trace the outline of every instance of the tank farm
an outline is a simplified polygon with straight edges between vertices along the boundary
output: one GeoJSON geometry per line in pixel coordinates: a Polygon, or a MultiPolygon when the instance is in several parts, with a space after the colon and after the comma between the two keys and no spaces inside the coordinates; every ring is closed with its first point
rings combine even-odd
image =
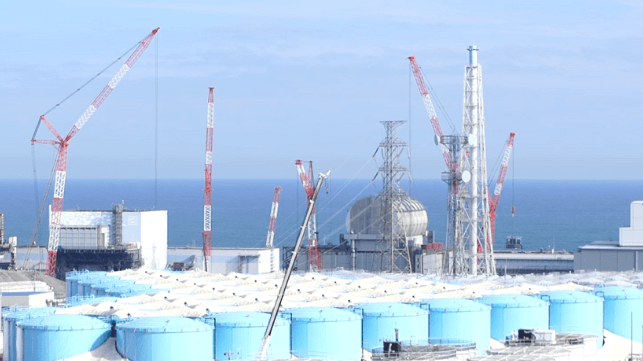
{"type": "MultiPolygon", "coordinates": [[[[374,359],[386,353],[387,343],[395,341],[408,346],[440,345],[469,353],[471,359],[487,359],[490,342],[509,340],[518,329],[544,330],[583,335],[586,353],[589,346],[594,352],[601,347],[604,329],[625,338],[639,340],[642,335],[643,291],[637,288],[643,281],[643,275],[636,273],[611,273],[559,274],[516,276],[483,276],[446,279],[429,276],[338,271],[331,273],[298,273],[291,277],[272,335],[265,359],[290,359],[347,360],[374,359]]],[[[14,310],[3,317],[5,360],[60,360],[87,353],[111,342],[121,357],[134,361],[157,360],[255,360],[284,274],[279,272],[259,275],[237,274],[213,274],[200,271],[177,272],[141,269],[115,272],[74,272],[67,275],[67,301],[65,306],[14,310]]]]}

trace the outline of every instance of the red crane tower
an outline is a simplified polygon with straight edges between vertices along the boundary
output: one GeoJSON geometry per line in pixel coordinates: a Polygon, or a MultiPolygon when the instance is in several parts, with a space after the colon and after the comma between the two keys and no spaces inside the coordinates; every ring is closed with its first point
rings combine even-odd
{"type": "Polygon", "coordinates": [[[489,209],[491,234],[489,241],[489,245],[494,244],[495,231],[496,211],[500,198],[504,183],[509,161],[511,157],[513,148],[515,133],[511,132],[507,141],[500,168],[494,191],[493,196],[490,195],[489,204],[489,209]]]}
{"type": "Polygon", "coordinates": [[[272,205],[271,209],[269,226],[268,231],[266,242],[266,248],[274,248],[274,236],[280,200],[280,196],[281,188],[276,186],[274,192],[272,205]]]}
{"type": "MultiPolygon", "coordinates": [[[[308,248],[309,256],[309,263],[312,270],[319,270],[323,268],[322,258],[318,248],[318,246],[315,209],[313,207],[311,218],[307,226],[309,242],[308,248]]],[[[309,161],[308,173],[304,168],[303,164],[301,160],[296,160],[296,164],[303,187],[307,196],[307,205],[311,200],[315,191],[313,184],[313,170],[312,161],[309,161]]]]}
{"type": "Polygon", "coordinates": [[[42,114],[36,129],[36,133],[41,120],[58,140],[43,140],[31,139],[32,143],[48,144],[57,147],[58,151],[56,161],[56,165],[53,170],[55,174],[54,193],[52,205],[49,240],[48,241],[48,252],[46,268],[46,275],[51,276],[55,276],[56,265],[60,231],[60,226],[63,207],[66,176],[68,147],[70,140],[77,134],[106,99],[126,74],[133,66],[150,44],[159,29],[160,28],[156,28],[144,39],[140,42],[138,46],[93,102],[89,106],[74,125],[66,137],[64,139],[51,123],[42,114]]]}
{"type": "Polygon", "coordinates": [[[207,112],[206,139],[205,164],[205,176],[204,199],[204,217],[203,240],[203,248],[205,271],[209,272],[211,257],[211,235],[212,213],[211,207],[212,205],[212,161],[213,139],[214,111],[214,87],[209,87],[208,105],[207,112]]]}

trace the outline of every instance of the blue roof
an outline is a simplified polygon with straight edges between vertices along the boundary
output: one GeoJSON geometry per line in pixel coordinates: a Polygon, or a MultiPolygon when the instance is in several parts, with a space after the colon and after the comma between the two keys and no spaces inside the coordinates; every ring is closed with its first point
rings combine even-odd
{"type": "Polygon", "coordinates": [[[43,308],[39,308],[27,309],[18,311],[3,315],[3,318],[8,319],[16,320],[20,320],[29,318],[40,317],[50,315],[54,313],[58,308],[50,307],[45,307],[43,308]]]}
{"type": "Polygon", "coordinates": [[[438,311],[441,312],[459,312],[482,311],[490,310],[490,306],[482,303],[466,299],[456,298],[437,298],[435,299],[428,299],[422,300],[421,307],[428,307],[430,312],[438,311]]]}
{"type": "Polygon", "coordinates": [[[183,317],[171,316],[173,317],[151,317],[141,318],[128,322],[117,325],[117,329],[126,329],[127,332],[142,333],[148,333],[152,332],[157,333],[164,333],[168,332],[172,333],[177,332],[201,332],[214,329],[210,326],[203,322],[183,317]]]}
{"type": "Polygon", "coordinates": [[[64,314],[54,314],[48,316],[37,318],[28,319],[18,322],[17,326],[19,327],[31,329],[40,329],[53,331],[58,330],[64,331],[71,330],[98,329],[107,329],[111,328],[111,325],[96,318],[82,315],[64,314]]]}
{"type": "Polygon", "coordinates": [[[348,321],[361,319],[361,316],[350,311],[337,309],[338,308],[324,307],[309,307],[305,308],[296,308],[288,309],[287,312],[291,313],[293,321],[307,321],[311,322],[334,321],[348,321]]]}
{"type": "Polygon", "coordinates": [[[494,307],[507,308],[530,307],[540,307],[549,305],[549,303],[534,297],[524,295],[512,294],[501,294],[499,295],[489,295],[485,296],[478,300],[480,302],[488,305],[494,307]]]}
{"type": "Polygon", "coordinates": [[[398,303],[370,303],[358,304],[354,307],[357,309],[362,309],[365,316],[387,316],[391,317],[396,316],[409,316],[428,315],[427,311],[414,306],[398,303]]]}
{"type": "MultiPolygon", "coordinates": [[[[225,313],[214,313],[205,317],[210,318],[214,318],[217,326],[234,326],[257,327],[265,327],[267,326],[271,315],[267,313],[257,312],[227,312],[225,313]]],[[[277,318],[275,322],[275,326],[279,326],[289,324],[289,321],[283,318],[283,316],[277,318]]]]}
{"type": "Polygon", "coordinates": [[[604,301],[601,298],[589,293],[585,292],[578,291],[560,290],[562,291],[553,291],[543,292],[538,296],[542,299],[551,303],[595,303],[604,301]]]}
{"type": "Polygon", "coordinates": [[[608,286],[610,287],[601,287],[594,289],[593,293],[606,299],[639,299],[643,298],[643,290],[638,289],[629,287],[608,286]]]}

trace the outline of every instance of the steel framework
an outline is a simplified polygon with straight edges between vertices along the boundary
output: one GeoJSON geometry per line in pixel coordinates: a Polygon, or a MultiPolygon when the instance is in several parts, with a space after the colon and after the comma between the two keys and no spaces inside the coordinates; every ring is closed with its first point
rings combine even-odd
{"type": "Polygon", "coordinates": [[[274,248],[274,236],[280,200],[280,196],[281,188],[279,187],[275,187],[272,204],[270,216],[270,220],[269,224],[267,237],[266,242],[266,248],[274,248]]]}
{"type": "Polygon", "coordinates": [[[205,176],[204,199],[204,217],[203,240],[204,268],[208,273],[211,262],[211,249],[212,201],[212,162],[213,140],[214,110],[214,87],[209,87],[209,91],[207,109],[206,140],[205,161],[205,176]]]}
{"type": "Polygon", "coordinates": [[[381,124],[385,127],[386,137],[380,144],[377,151],[381,154],[383,162],[376,175],[381,175],[383,186],[378,196],[381,200],[381,207],[380,214],[382,218],[382,241],[389,245],[387,253],[391,256],[390,272],[412,273],[412,266],[407,237],[403,232],[403,228],[400,224],[401,219],[399,215],[402,210],[402,198],[408,196],[401,187],[401,180],[404,175],[410,176],[409,169],[401,164],[400,157],[403,151],[408,149],[406,143],[397,138],[397,128],[406,121],[382,121],[381,124]]]}
{"type": "Polygon", "coordinates": [[[468,245],[468,256],[466,262],[467,269],[456,269],[456,274],[467,273],[475,276],[479,272],[489,275],[496,273],[492,245],[487,242],[491,233],[490,225],[486,159],[485,124],[482,79],[482,69],[477,60],[477,46],[468,47],[469,55],[469,64],[465,66],[464,96],[462,134],[466,136],[468,140],[460,157],[460,168],[462,172],[463,182],[461,182],[457,197],[458,201],[456,232],[456,237],[462,237],[463,245],[468,245]]]}

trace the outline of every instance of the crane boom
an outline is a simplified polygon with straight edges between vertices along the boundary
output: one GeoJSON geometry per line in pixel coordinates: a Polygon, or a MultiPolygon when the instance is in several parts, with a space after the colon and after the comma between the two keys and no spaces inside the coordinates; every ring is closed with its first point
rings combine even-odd
{"type": "MultiPolygon", "coordinates": [[[[308,247],[309,257],[309,263],[311,270],[318,270],[323,268],[322,258],[318,248],[316,221],[315,209],[313,209],[311,219],[307,226],[308,230],[309,243],[308,247]]],[[[305,169],[301,160],[296,160],[296,164],[302,184],[307,195],[307,202],[309,202],[315,191],[313,184],[313,170],[312,161],[309,161],[308,173],[305,169]]]]}
{"type": "Polygon", "coordinates": [[[296,259],[300,249],[307,228],[310,220],[312,219],[317,198],[323,181],[330,176],[330,170],[325,174],[320,174],[316,185],[307,203],[307,211],[297,239],[289,265],[286,271],[275,302],[260,348],[257,360],[262,360],[265,358],[271,335],[279,310],[287,288],[289,279],[296,263],[296,259]]]}
{"type": "Polygon", "coordinates": [[[210,87],[209,90],[207,110],[206,139],[205,162],[205,176],[204,199],[204,217],[203,240],[204,267],[206,272],[209,272],[211,257],[211,247],[212,203],[212,162],[213,140],[214,110],[214,87],[210,87]]]}
{"type": "Polygon", "coordinates": [[[270,219],[267,237],[266,242],[266,248],[273,248],[274,244],[274,235],[275,231],[278,212],[280,200],[280,196],[281,188],[279,187],[275,187],[270,215],[270,219]]]}
{"type": "Polygon", "coordinates": [[[48,251],[46,271],[46,275],[51,276],[55,276],[57,256],[57,251],[59,242],[60,226],[64,201],[64,195],[66,179],[67,161],[68,143],[80,130],[88,121],[126,74],[133,66],[150,44],[159,29],[160,28],[156,28],[144,39],[140,43],[124,64],[112,78],[101,92],[80,117],[74,125],[66,137],[63,139],[53,125],[42,114],[36,127],[36,131],[42,121],[58,140],[39,140],[33,139],[36,135],[31,139],[32,144],[37,143],[55,145],[58,149],[55,171],[54,193],[50,223],[50,231],[48,243],[48,251]]]}
{"type": "Polygon", "coordinates": [[[498,176],[494,190],[493,196],[490,196],[489,205],[489,211],[491,227],[491,235],[490,240],[492,244],[495,236],[495,228],[496,212],[499,202],[503,187],[508,166],[512,153],[514,142],[515,133],[511,132],[507,141],[502,160],[498,176]]]}
{"type": "MultiPolygon", "coordinates": [[[[436,112],[431,99],[429,91],[419,66],[414,56],[410,56],[409,58],[413,74],[415,79],[426,110],[430,118],[430,121],[436,137],[439,139],[444,135],[436,112]]],[[[440,143],[443,156],[446,165],[449,170],[452,170],[456,164],[452,161],[449,149],[444,144],[440,143]]]]}

